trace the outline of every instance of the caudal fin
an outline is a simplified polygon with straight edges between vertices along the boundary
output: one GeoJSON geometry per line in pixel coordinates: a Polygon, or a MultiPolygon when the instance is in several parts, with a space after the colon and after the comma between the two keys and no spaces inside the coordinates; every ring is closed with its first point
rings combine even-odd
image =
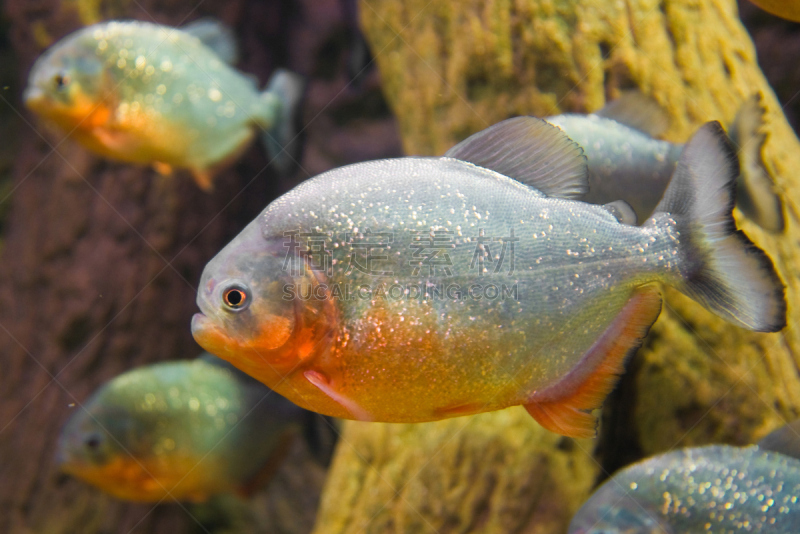
{"type": "Polygon", "coordinates": [[[731,139],[736,148],[741,168],[741,172],[737,184],[737,205],[744,214],[766,230],[775,233],[782,232],[784,228],[783,206],[781,198],[775,190],[775,185],[771,174],[763,158],[763,148],[767,137],[764,131],[764,117],[765,111],[760,94],[756,94],[743,103],[729,130],[731,139]]]}
{"type": "Polygon", "coordinates": [[[680,290],[726,320],[751,330],[769,332],[780,331],[786,324],[785,288],[767,255],[752,243],[746,235],[737,229],[732,214],[735,195],[735,185],[739,170],[736,153],[719,122],[710,122],[701,127],[685,147],[667,190],[655,211],[669,213],[677,224],[681,260],[680,267],[683,280],[680,290]]]}
{"type": "Polygon", "coordinates": [[[304,91],[304,82],[302,77],[283,69],[279,69],[272,75],[262,98],[269,100],[273,106],[277,99],[279,111],[275,114],[270,127],[263,135],[263,141],[272,164],[279,173],[285,173],[295,165],[299,156],[301,144],[296,126],[299,112],[299,102],[304,91]]]}

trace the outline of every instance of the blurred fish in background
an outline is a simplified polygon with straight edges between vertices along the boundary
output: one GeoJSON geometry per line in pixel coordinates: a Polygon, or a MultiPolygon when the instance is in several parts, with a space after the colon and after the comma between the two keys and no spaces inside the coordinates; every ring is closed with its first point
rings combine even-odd
{"type": "Polygon", "coordinates": [[[163,174],[169,174],[174,168],[189,169],[201,189],[210,190],[216,173],[231,163],[247,148],[255,134],[260,133],[277,170],[285,173],[293,164],[300,143],[295,142],[295,115],[304,86],[301,76],[279,69],[272,76],[265,91],[260,93],[252,79],[231,67],[237,56],[236,43],[230,30],[214,19],[202,19],[181,29],[138,21],[111,21],[93,25],[68,35],[45,52],[33,66],[24,98],[27,107],[84,146],[105,157],[126,162],[150,165],[163,174]]]}
{"type": "MultiPolygon", "coordinates": [[[[589,114],[564,114],[544,119],[560,127],[583,148],[588,160],[589,172],[589,191],[581,200],[596,204],[607,204],[622,199],[632,207],[640,224],[651,216],[668,185],[684,146],[656,139],[668,128],[668,116],[655,101],[643,94],[635,91],[626,93],[596,112],[589,114]]],[[[767,137],[764,131],[764,109],[761,95],[757,94],[744,101],[728,130],[739,161],[740,171],[736,189],[736,203],[743,213],[767,231],[776,233],[784,230],[783,202],[775,189],[774,181],[761,152],[767,137]]]]}
{"type": "Polygon", "coordinates": [[[757,445],[742,447],[715,445],[677,450],[653,457],[625,468],[603,484],[577,513],[570,524],[569,534],[676,534],[700,532],[768,532],[776,534],[800,533],[800,460],[797,455],[800,450],[800,420],[771,433],[757,445]]]}
{"type": "MultiPolygon", "coordinates": [[[[172,498],[183,501],[202,502],[214,495],[233,492],[246,497],[268,482],[298,434],[319,435],[319,417],[302,409],[216,357],[207,354],[199,359],[159,363],[138,368],[114,378],[99,389],[65,425],[58,443],[58,460],[61,470],[96,486],[117,498],[145,502],[172,498]]],[[[326,452],[333,447],[323,443],[326,452]]]]}
{"type": "Polygon", "coordinates": [[[800,22],[800,3],[795,0],[749,0],[754,4],[760,8],[772,14],[785,19],[796,22],[800,22]]]}

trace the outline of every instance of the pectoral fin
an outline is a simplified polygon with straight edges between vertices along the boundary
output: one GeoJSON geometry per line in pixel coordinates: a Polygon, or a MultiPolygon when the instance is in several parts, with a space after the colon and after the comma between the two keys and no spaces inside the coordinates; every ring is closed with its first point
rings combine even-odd
{"type": "Polygon", "coordinates": [[[316,371],[310,370],[304,372],[305,378],[329,397],[347,410],[353,419],[361,421],[372,421],[373,417],[353,400],[338,392],[324,375],[316,371]]]}
{"type": "Polygon", "coordinates": [[[196,183],[203,191],[208,193],[213,190],[213,181],[211,173],[204,171],[196,170],[192,170],[192,175],[196,183]]]}
{"type": "Polygon", "coordinates": [[[125,153],[132,143],[130,135],[122,129],[109,127],[105,124],[91,129],[91,134],[99,144],[107,150],[113,153],[125,153]]]}
{"type": "Polygon", "coordinates": [[[619,375],[623,373],[626,358],[639,347],[661,310],[661,294],[656,286],[646,286],[636,290],[620,313],[569,374],[557,383],[535,393],[525,407],[538,423],[553,432],[572,437],[593,437],[596,432],[596,419],[589,411],[599,408],[616,383],[619,375]]]}
{"type": "Polygon", "coordinates": [[[169,164],[157,161],[154,161],[152,164],[153,169],[159,174],[163,176],[171,176],[173,173],[173,167],[169,164]]]}

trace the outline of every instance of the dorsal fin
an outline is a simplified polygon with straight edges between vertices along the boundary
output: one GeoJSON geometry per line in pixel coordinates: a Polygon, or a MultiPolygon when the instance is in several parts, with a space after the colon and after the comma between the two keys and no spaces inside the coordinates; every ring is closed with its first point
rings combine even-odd
{"type": "Polygon", "coordinates": [[[570,139],[562,130],[538,118],[522,116],[509,119],[496,124],[471,136],[448,150],[444,156],[459,159],[494,171],[524,183],[552,197],[574,199],[581,197],[588,191],[588,175],[587,162],[581,147],[570,139]]]}
{"type": "Polygon", "coordinates": [[[632,90],[623,93],[616,99],[608,103],[594,114],[601,117],[608,118],[653,137],[657,137],[663,134],[669,127],[669,117],[663,108],[652,98],[636,90],[632,90]]]}
{"type": "Polygon", "coordinates": [[[620,223],[628,225],[635,226],[638,224],[638,218],[636,213],[630,205],[625,200],[617,200],[603,205],[603,208],[613,215],[620,223]]]}
{"type": "Polygon", "coordinates": [[[213,50],[220,59],[226,63],[232,65],[238,61],[238,46],[233,31],[220,21],[212,17],[205,17],[194,21],[182,27],[181,30],[197,38],[206,46],[213,50]]]}
{"type": "Polygon", "coordinates": [[[800,420],[796,420],[782,427],[775,430],[762,439],[758,444],[759,449],[776,452],[795,458],[800,459],[800,420]]]}

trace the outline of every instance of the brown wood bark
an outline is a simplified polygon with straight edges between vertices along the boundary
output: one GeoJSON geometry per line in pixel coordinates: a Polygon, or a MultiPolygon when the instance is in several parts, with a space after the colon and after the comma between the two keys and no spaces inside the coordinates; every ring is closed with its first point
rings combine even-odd
{"type": "Polygon", "coordinates": [[[308,464],[308,455],[298,450],[267,491],[252,503],[213,503],[205,507],[170,503],[157,507],[119,502],[54,471],[54,444],[66,417],[102,382],[134,366],[161,360],[193,357],[200,351],[191,338],[188,324],[195,310],[195,285],[206,262],[274,197],[311,175],[350,161],[398,154],[399,146],[393,121],[382,99],[375,71],[367,69],[355,85],[350,82],[348,57],[356,48],[353,2],[342,0],[197,2],[192,0],[116,2],[8,0],[5,7],[18,68],[14,94],[3,91],[5,116],[19,112],[17,155],[13,169],[13,193],[0,204],[11,204],[0,260],[0,532],[41,532],[54,533],[234,531],[304,532],[310,530],[325,470],[308,464]],[[240,69],[257,75],[262,85],[275,66],[286,66],[311,78],[303,110],[307,147],[299,169],[291,176],[278,177],[269,168],[262,146],[255,146],[218,178],[213,195],[200,192],[188,175],[158,176],[152,170],[100,160],[58,133],[46,132],[18,101],[30,66],[45,46],[83,25],[111,18],[134,18],[176,25],[209,14],[234,27],[241,47],[240,69]],[[376,103],[369,113],[352,104],[364,98],[376,103]]]}

